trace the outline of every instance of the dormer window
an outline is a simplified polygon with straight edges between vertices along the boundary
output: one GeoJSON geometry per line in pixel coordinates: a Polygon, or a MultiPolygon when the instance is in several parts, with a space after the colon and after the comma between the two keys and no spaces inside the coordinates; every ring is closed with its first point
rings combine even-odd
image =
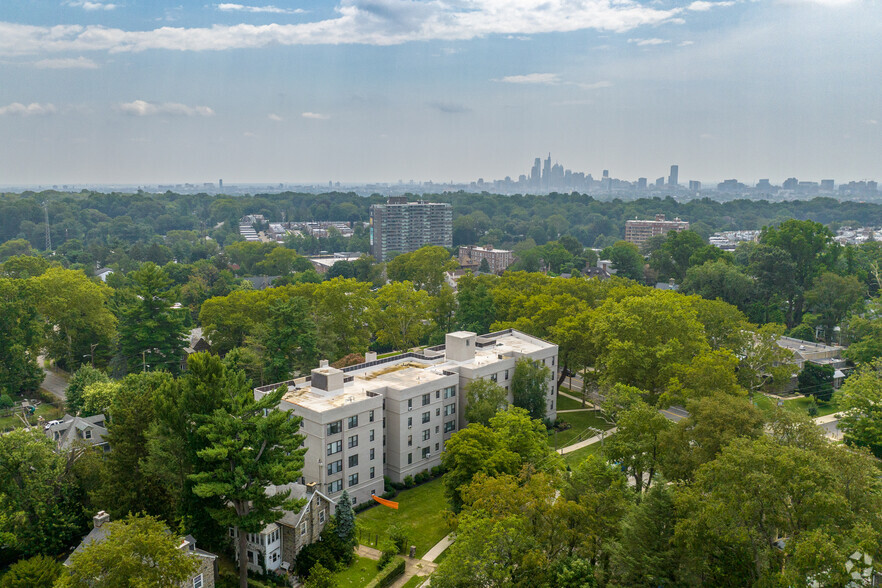
{"type": "Polygon", "coordinates": [[[90,429],[89,429],[85,431],[85,439],[91,439],[92,437],[92,433],[90,429]]]}

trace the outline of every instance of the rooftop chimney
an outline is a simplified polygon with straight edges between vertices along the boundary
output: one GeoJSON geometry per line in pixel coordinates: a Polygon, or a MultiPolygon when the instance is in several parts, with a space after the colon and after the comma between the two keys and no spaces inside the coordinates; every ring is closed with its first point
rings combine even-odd
{"type": "Polygon", "coordinates": [[[343,389],[344,385],[344,371],[332,367],[328,367],[326,361],[324,361],[324,366],[311,370],[311,384],[313,388],[330,392],[343,389]]]}
{"type": "Polygon", "coordinates": [[[104,523],[108,523],[110,520],[110,515],[104,511],[99,511],[93,518],[93,524],[96,529],[101,527],[104,523]]]}

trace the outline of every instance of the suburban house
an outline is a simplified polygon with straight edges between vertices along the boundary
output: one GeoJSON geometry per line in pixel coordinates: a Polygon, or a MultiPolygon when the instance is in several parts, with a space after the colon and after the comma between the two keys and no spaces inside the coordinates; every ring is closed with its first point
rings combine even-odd
{"type": "Polygon", "coordinates": [[[109,451],[110,447],[104,438],[108,433],[104,414],[86,417],[72,416],[67,414],[60,420],[50,421],[44,425],[44,434],[55,442],[58,448],[64,450],[68,449],[77,441],[84,442],[95,447],[99,447],[105,451],[109,451]]]}
{"type": "MultiPolygon", "coordinates": [[[[408,352],[378,359],[375,353],[367,353],[365,362],[340,369],[330,367],[325,360],[306,377],[255,388],[255,397],[259,398],[283,385],[288,388],[279,406],[303,418],[301,428],[307,450],[303,472],[303,483],[316,483],[326,497],[335,498],[346,488],[354,504],[370,500],[372,495],[384,493],[384,475],[395,483],[440,465],[444,443],[458,430],[466,425],[463,411],[466,401],[464,388],[473,380],[490,379],[510,391],[516,360],[525,357],[548,366],[553,375],[557,372],[558,346],[512,329],[483,335],[463,331],[447,334],[445,344],[427,348],[418,353],[408,352]]],[[[556,415],[556,381],[553,377],[548,381],[547,414],[553,421],[556,415]]]]}
{"type": "Polygon", "coordinates": [[[193,328],[188,335],[188,346],[183,351],[183,355],[181,361],[181,369],[186,371],[187,358],[192,354],[205,351],[210,352],[211,348],[210,344],[203,334],[202,328],[193,328]]]}
{"type": "MultiPolygon", "coordinates": [[[[193,577],[182,583],[180,588],[214,588],[217,575],[217,555],[197,548],[195,539],[188,535],[180,539],[178,549],[185,550],[188,555],[197,559],[199,566],[193,577]]],[[[93,543],[103,541],[108,537],[109,529],[110,515],[104,511],[100,511],[93,518],[93,528],[83,539],[71,555],[62,563],[66,566],[70,565],[72,555],[80,552],[87,546],[93,543]]]]}
{"type": "MultiPolygon", "coordinates": [[[[335,502],[318,490],[315,483],[305,485],[297,483],[280,486],[270,486],[265,489],[266,493],[271,496],[290,490],[289,499],[306,499],[306,504],[297,512],[285,510],[279,520],[268,525],[258,534],[247,533],[247,556],[249,569],[261,573],[287,571],[292,567],[295,557],[304,546],[317,541],[329,518],[333,513],[335,502]]],[[[238,557],[237,528],[230,528],[229,533],[238,557]]]]}

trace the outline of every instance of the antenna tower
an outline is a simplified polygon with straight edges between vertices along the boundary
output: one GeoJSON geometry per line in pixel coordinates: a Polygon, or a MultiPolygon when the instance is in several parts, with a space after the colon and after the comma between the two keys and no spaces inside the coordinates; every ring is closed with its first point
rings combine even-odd
{"type": "Polygon", "coordinates": [[[46,251],[51,253],[52,249],[51,236],[50,229],[48,213],[48,202],[43,200],[42,206],[43,204],[44,213],[45,231],[46,251]]]}

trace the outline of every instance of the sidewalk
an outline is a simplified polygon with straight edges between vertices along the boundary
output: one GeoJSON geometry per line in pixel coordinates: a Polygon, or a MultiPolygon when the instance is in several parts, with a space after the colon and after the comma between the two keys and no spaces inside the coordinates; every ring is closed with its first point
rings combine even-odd
{"type": "Polygon", "coordinates": [[[453,534],[451,533],[444,537],[423,556],[423,560],[430,562],[434,562],[437,557],[453,543],[453,534]]]}
{"type": "Polygon", "coordinates": [[[577,443],[556,450],[558,454],[563,455],[596,443],[616,432],[617,428],[613,427],[599,435],[594,436],[577,443]]]}
{"type": "Polygon", "coordinates": [[[64,377],[53,371],[42,368],[44,364],[44,357],[41,356],[37,359],[44,372],[44,380],[41,385],[41,388],[49,392],[64,402],[66,399],[65,391],[67,387],[68,383],[64,377]]]}

